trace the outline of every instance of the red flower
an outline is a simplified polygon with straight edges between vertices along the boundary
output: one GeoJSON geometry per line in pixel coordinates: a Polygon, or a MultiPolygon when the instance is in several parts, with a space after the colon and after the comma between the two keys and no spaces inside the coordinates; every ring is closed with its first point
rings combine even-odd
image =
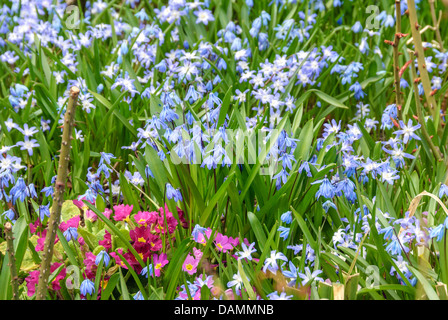
{"type": "MultiPolygon", "coordinates": [[[[84,197],[80,197],[82,198],[75,199],[73,200],[73,204],[77,206],[80,209],[84,211],[86,211],[88,208],[88,206],[82,201],[87,199],[84,197]]],[[[87,200],[89,202],[93,205],[94,205],[94,202],[87,200]]]]}
{"type": "Polygon", "coordinates": [[[122,204],[113,207],[115,212],[114,219],[116,221],[121,221],[129,219],[129,216],[132,211],[133,207],[133,205],[126,205],[122,204]]]}
{"type": "Polygon", "coordinates": [[[178,207],[176,207],[177,209],[178,214],[180,222],[181,222],[181,226],[185,229],[188,229],[189,225],[189,222],[186,220],[184,215],[184,211],[178,207]]]}
{"type": "Polygon", "coordinates": [[[105,232],[104,239],[99,241],[99,245],[103,246],[106,250],[107,250],[112,248],[111,235],[107,230],[105,232]]]}
{"type": "Polygon", "coordinates": [[[86,278],[91,279],[89,280],[95,279],[96,275],[97,267],[95,263],[96,256],[91,252],[86,252],[85,258],[83,261],[85,266],[85,270],[84,273],[86,278]]]}
{"type": "Polygon", "coordinates": [[[149,228],[142,226],[144,227],[138,227],[130,231],[130,235],[131,239],[133,242],[133,247],[137,250],[135,251],[140,252],[147,251],[149,248],[149,241],[152,235],[149,228]]]}
{"type": "Polygon", "coordinates": [[[79,226],[80,216],[78,215],[71,218],[65,222],[61,222],[60,226],[59,227],[62,232],[64,232],[70,227],[78,228],[79,226]]]}
{"type": "MultiPolygon", "coordinates": [[[[36,286],[38,283],[40,272],[40,270],[33,270],[35,271],[31,271],[29,275],[25,280],[27,284],[27,289],[28,289],[27,293],[29,297],[33,296],[34,295],[36,290],[36,286]]],[[[66,268],[62,268],[58,275],[53,280],[50,285],[50,289],[55,290],[57,291],[61,289],[60,282],[62,280],[66,277],[66,268]]],[[[62,265],[62,263],[53,263],[50,267],[50,274],[52,273],[62,265]]]]}

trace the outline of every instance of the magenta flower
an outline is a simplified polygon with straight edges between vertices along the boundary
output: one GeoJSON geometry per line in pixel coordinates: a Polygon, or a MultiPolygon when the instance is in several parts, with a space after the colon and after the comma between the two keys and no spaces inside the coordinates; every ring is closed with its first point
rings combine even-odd
{"type": "Polygon", "coordinates": [[[90,210],[86,210],[85,214],[86,218],[90,220],[91,222],[95,222],[96,221],[98,217],[97,216],[94,212],[90,210]]]}
{"type": "Polygon", "coordinates": [[[211,228],[207,228],[205,232],[198,232],[194,237],[194,241],[201,244],[205,246],[207,242],[208,238],[209,240],[211,236],[212,230],[211,228]]]}
{"type": "Polygon", "coordinates": [[[94,202],[88,200],[84,197],[79,197],[78,199],[74,199],[73,202],[74,206],[75,205],[80,209],[84,211],[85,211],[89,208],[88,207],[83,201],[83,200],[87,200],[89,202],[93,205],[94,205],[94,202]]]}
{"type": "Polygon", "coordinates": [[[201,250],[194,247],[193,248],[193,253],[195,258],[197,259],[201,259],[203,254],[203,252],[201,250]]]}
{"type": "Polygon", "coordinates": [[[107,250],[112,248],[111,235],[106,229],[105,232],[104,239],[99,241],[98,243],[102,246],[107,250]]]}
{"type": "Polygon", "coordinates": [[[105,212],[104,210],[103,214],[106,218],[110,219],[110,217],[113,212],[111,209],[107,208],[105,208],[105,212]]]}
{"type": "Polygon", "coordinates": [[[134,217],[134,218],[137,223],[138,224],[142,226],[146,226],[151,223],[150,222],[152,217],[152,215],[150,212],[144,211],[139,211],[134,217]]]}
{"type": "MultiPolygon", "coordinates": [[[[30,272],[29,276],[25,279],[27,287],[27,293],[29,297],[33,296],[35,293],[39,278],[40,272],[40,270],[35,270],[30,272]]],[[[60,282],[62,280],[66,277],[66,268],[62,268],[58,275],[54,278],[50,285],[49,284],[50,288],[57,291],[61,289],[60,282]]],[[[53,263],[50,267],[50,273],[52,273],[62,265],[62,263],[53,263]]]]}
{"type": "Polygon", "coordinates": [[[238,237],[235,238],[229,237],[229,243],[234,247],[238,246],[240,242],[238,237]]]}
{"type": "Polygon", "coordinates": [[[184,262],[182,266],[182,270],[186,272],[191,275],[195,274],[197,272],[197,268],[199,261],[199,259],[195,259],[194,257],[189,254],[188,255],[184,262]]]}
{"type": "Polygon", "coordinates": [[[215,238],[214,242],[217,250],[221,252],[221,251],[225,253],[228,251],[226,250],[232,250],[233,248],[232,244],[229,242],[229,238],[227,236],[223,235],[220,233],[219,232],[215,238]]]}
{"type": "Polygon", "coordinates": [[[167,206],[167,204],[165,204],[165,208],[160,207],[159,210],[160,214],[158,219],[158,223],[159,225],[157,227],[158,231],[162,233],[166,233],[165,219],[166,219],[166,223],[168,227],[168,231],[170,234],[173,233],[178,223],[178,221],[177,220],[169,210],[167,206]]]}
{"type": "Polygon", "coordinates": [[[119,221],[128,220],[129,218],[130,213],[132,212],[133,206],[134,205],[126,205],[123,204],[115,206],[113,208],[115,212],[114,219],[115,221],[119,221]]]}
{"type": "Polygon", "coordinates": [[[159,277],[160,275],[161,268],[168,264],[167,256],[165,253],[161,253],[160,256],[156,254],[153,256],[154,266],[154,273],[156,277],[159,277]]]}
{"type": "Polygon", "coordinates": [[[80,216],[78,215],[71,218],[65,222],[61,222],[60,227],[61,231],[64,232],[70,227],[74,228],[78,228],[79,226],[80,216]]]}

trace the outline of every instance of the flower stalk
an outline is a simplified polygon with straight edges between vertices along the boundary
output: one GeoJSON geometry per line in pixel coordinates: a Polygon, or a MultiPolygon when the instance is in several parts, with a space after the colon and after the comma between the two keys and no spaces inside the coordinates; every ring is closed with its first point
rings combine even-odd
{"type": "Polygon", "coordinates": [[[439,24],[436,17],[435,6],[435,0],[429,0],[430,9],[435,31],[437,41],[439,44],[441,53],[442,52],[444,52],[443,42],[440,33],[439,28],[439,24]]]}
{"type": "Polygon", "coordinates": [[[437,111],[435,99],[431,94],[431,84],[426,66],[424,51],[422,43],[421,35],[419,31],[420,26],[418,23],[416,8],[414,0],[408,0],[408,6],[409,16],[411,27],[412,35],[415,48],[415,56],[417,57],[418,67],[426,99],[429,105],[429,109],[435,123],[441,123],[437,119],[437,111]]]}
{"type": "MultiPolygon", "coordinates": [[[[416,104],[417,116],[420,123],[423,136],[429,145],[435,158],[437,162],[443,161],[443,156],[441,153],[439,148],[434,145],[429,134],[427,130],[424,116],[420,100],[418,93],[418,87],[417,74],[415,64],[412,63],[411,66],[413,83],[413,87],[416,104]]],[[[415,58],[415,53],[409,50],[410,55],[412,62],[415,58]]]]}
{"type": "Polygon", "coordinates": [[[60,155],[56,182],[54,192],[54,199],[52,209],[48,223],[47,234],[45,240],[42,261],[41,265],[38,285],[36,293],[36,300],[44,300],[46,297],[48,285],[48,279],[50,275],[50,266],[53,254],[54,244],[57,230],[59,226],[62,206],[64,199],[65,184],[68,176],[68,168],[69,164],[72,135],[74,124],[74,119],[77,101],[80,90],[76,87],[71,87],[67,109],[64,118],[63,131],[60,155]]]}
{"type": "Polygon", "coordinates": [[[9,260],[9,264],[11,276],[11,283],[13,296],[12,299],[15,300],[19,300],[19,287],[17,271],[16,265],[15,261],[16,261],[13,242],[14,238],[13,237],[12,226],[10,222],[6,222],[4,227],[7,246],[7,251],[9,260]]]}
{"type": "Polygon", "coordinates": [[[401,37],[401,0],[395,0],[396,16],[396,31],[393,46],[393,52],[394,74],[394,79],[396,95],[396,100],[397,110],[401,116],[401,111],[402,103],[400,85],[400,78],[399,74],[400,70],[399,63],[399,41],[401,37]]]}

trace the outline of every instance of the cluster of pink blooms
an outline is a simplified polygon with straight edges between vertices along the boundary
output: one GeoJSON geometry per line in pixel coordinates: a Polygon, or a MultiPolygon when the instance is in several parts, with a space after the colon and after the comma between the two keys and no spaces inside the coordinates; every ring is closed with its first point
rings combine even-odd
{"type": "MultiPolygon", "coordinates": [[[[162,269],[168,262],[166,253],[160,253],[165,242],[165,247],[169,247],[169,238],[177,227],[178,221],[169,210],[166,204],[157,211],[140,211],[132,216],[133,205],[120,204],[104,210],[103,215],[117,222],[125,222],[130,229],[129,234],[131,239],[130,243],[143,261],[152,261],[154,275],[159,278],[162,269]]],[[[128,264],[138,273],[142,272],[142,267],[133,254],[120,248],[112,252],[112,237],[110,232],[106,230],[103,239],[98,241],[98,245],[103,247],[107,254],[114,258],[118,265],[127,269],[126,265],[118,254],[122,255],[128,264]]],[[[97,256],[90,251],[83,238],[77,235],[73,240],[79,246],[83,259],[83,278],[95,281],[97,269],[97,256]]],[[[46,234],[46,230],[39,219],[29,225],[31,233],[38,235],[36,251],[43,251],[46,234]]],[[[38,281],[40,270],[35,270],[30,272],[29,276],[25,279],[28,287],[28,297],[34,295],[38,281]]],[[[80,224],[81,216],[77,215],[59,224],[59,229],[63,233],[70,228],[78,229],[80,224]]],[[[85,218],[92,222],[98,221],[98,216],[92,211],[79,199],[72,202],[83,211],[85,218]]],[[[66,276],[66,269],[63,268],[48,287],[56,291],[61,289],[60,283],[66,276]]],[[[183,217],[183,212],[178,208],[180,220],[183,227],[187,227],[187,223],[183,217]]],[[[62,260],[51,265],[51,273],[63,264],[62,260]]],[[[55,244],[60,240],[56,235],[55,244]]],[[[106,283],[109,277],[105,276],[104,280],[106,283]]],[[[100,285],[99,291],[102,289],[100,285]]]]}
{"type": "MultiPolygon", "coordinates": [[[[215,249],[219,252],[227,253],[227,252],[231,253],[240,243],[239,238],[233,238],[217,232],[213,236],[213,232],[211,228],[203,228],[198,225],[197,224],[192,233],[192,237],[195,242],[204,246],[206,245],[208,241],[212,240],[215,249]]],[[[197,271],[197,269],[203,255],[202,251],[196,248],[193,248],[193,256],[189,253],[184,261],[181,269],[191,275],[195,274],[197,271]]],[[[243,239],[245,243],[248,243],[247,239],[243,239]]],[[[235,259],[238,256],[231,254],[235,259]]]]}
{"type": "MultiPolygon", "coordinates": [[[[39,280],[40,270],[35,270],[30,272],[28,277],[24,280],[26,280],[27,288],[28,289],[27,293],[29,297],[33,296],[36,290],[37,286],[39,280]]],[[[66,277],[66,268],[62,268],[60,272],[58,274],[53,280],[49,286],[52,290],[58,291],[61,289],[60,282],[62,280],[66,277]]],[[[50,267],[50,274],[52,273],[59,268],[62,264],[63,263],[53,263],[50,267]]]]}
{"type": "MultiPolygon", "coordinates": [[[[38,252],[43,251],[47,230],[43,228],[42,224],[38,218],[34,223],[30,223],[29,226],[31,234],[35,234],[38,236],[37,243],[34,249],[38,252]]],[[[25,280],[27,284],[27,293],[30,297],[34,295],[37,286],[38,280],[40,274],[40,270],[35,270],[30,272],[29,276],[25,280]]],[[[65,232],[69,227],[78,228],[79,224],[80,218],[79,216],[75,216],[65,222],[62,222],[59,226],[60,232],[65,232]]],[[[66,275],[66,269],[62,268],[58,275],[54,279],[51,284],[50,288],[56,291],[60,290],[60,281],[64,279],[66,275]]],[[[58,269],[62,265],[62,261],[53,263],[50,268],[51,273],[58,269]]],[[[83,247],[85,243],[83,237],[77,237],[76,241],[83,247]]],[[[60,240],[56,234],[55,244],[60,240]]]]}
{"type": "MultiPolygon", "coordinates": [[[[132,227],[129,234],[131,239],[131,244],[143,261],[151,261],[151,257],[155,260],[161,257],[155,254],[162,250],[165,241],[165,246],[169,246],[169,237],[176,229],[178,221],[168,209],[166,203],[164,207],[159,208],[159,211],[140,211],[132,217],[136,224],[136,226],[133,222],[128,224],[132,227]]],[[[131,222],[130,216],[133,206],[124,205],[114,206],[114,215],[113,219],[117,221],[127,221],[131,222]]],[[[120,248],[116,251],[122,255],[133,269],[138,273],[142,272],[142,267],[134,255],[130,252],[125,252],[120,248]]],[[[124,268],[128,268],[117,253],[111,251],[110,255],[115,259],[117,264],[124,268]]]]}

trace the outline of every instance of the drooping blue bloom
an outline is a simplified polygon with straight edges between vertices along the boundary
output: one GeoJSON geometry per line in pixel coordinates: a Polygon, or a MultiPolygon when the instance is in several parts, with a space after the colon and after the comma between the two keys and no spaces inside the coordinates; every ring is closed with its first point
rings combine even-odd
{"type": "Polygon", "coordinates": [[[93,282],[91,280],[87,279],[81,283],[80,289],[80,293],[84,296],[88,296],[86,295],[88,294],[92,295],[95,291],[95,286],[93,282]]]}
{"type": "Polygon", "coordinates": [[[260,51],[263,51],[269,48],[269,41],[268,34],[261,32],[258,35],[258,47],[260,51]]]}
{"type": "Polygon", "coordinates": [[[46,204],[48,205],[40,205],[39,208],[39,212],[40,220],[43,221],[45,217],[45,216],[50,217],[50,213],[49,209],[50,203],[46,204]]]}
{"type": "Polygon", "coordinates": [[[95,263],[97,265],[99,265],[101,261],[102,260],[103,260],[103,264],[107,267],[110,261],[110,257],[106,251],[104,250],[103,250],[96,256],[95,263]]]}
{"type": "Polygon", "coordinates": [[[93,192],[90,188],[86,190],[85,194],[80,197],[84,197],[85,199],[86,200],[91,202],[95,202],[96,198],[96,195],[94,191],[93,192]]]}
{"type": "Polygon", "coordinates": [[[332,199],[335,195],[336,189],[333,185],[328,178],[324,177],[326,178],[310,183],[312,184],[316,184],[320,183],[320,186],[318,191],[316,194],[316,198],[318,199],[322,196],[328,199],[332,199]]]}
{"type": "Polygon", "coordinates": [[[384,23],[383,21],[385,27],[393,27],[395,24],[395,20],[392,15],[387,15],[384,21],[384,23]]]}
{"type": "Polygon", "coordinates": [[[443,224],[441,224],[437,226],[436,227],[431,229],[429,236],[430,238],[434,238],[437,237],[436,241],[441,241],[444,235],[445,231],[445,225],[443,224]]]}
{"type": "Polygon", "coordinates": [[[344,179],[339,182],[338,183],[336,187],[336,192],[338,192],[343,191],[344,195],[346,196],[347,200],[353,203],[357,198],[357,196],[355,191],[356,185],[350,179],[346,178],[347,179],[344,179]]]}
{"type": "Polygon", "coordinates": [[[335,204],[329,200],[326,201],[326,202],[322,204],[322,206],[326,213],[328,213],[329,208],[331,207],[335,209],[336,211],[337,209],[337,208],[335,204]]]}
{"type": "Polygon", "coordinates": [[[65,230],[63,234],[68,243],[70,240],[77,240],[78,236],[77,228],[73,227],[68,227],[66,231],[65,230]]]}
{"type": "Polygon", "coordinates": [[[393,238],[391,242],[386,246],[386,252],[388,252],[393,255],[397,255],[401,254],[402,248],[398,240],[394,235],[393,238]]]}
{"type": "Polygon", "coordinates": [[[367,94],[362,90],[362,86],[359,83],[357,80],[353,85],[350,86],[349,90],[355,93],[354,94],[355,99],[359,100],[363,98],[367,94]]]}
{"type": "Polygon", "coordinates": [[[392,226],[391,226],[384,228],[380,231],[377,233],[382,234],[384,233],[384,239],[387,240],[391,239],[394,233],[394,230],[392,226]]]}
{"type": "Polygon", "coordinates": [[[47,186],[49,187],[45,187],[40,191],[45,194],[46,198],[47,197],[53,196],[54,192],[53,186],[47,186]]]}
{"type": "Polygon", "coordinates": [[[140,275],[146,276],[147,279],[149,274],[150,277],[154,276],[153,275],[153,264],[151,264],[149,265],[144,267],[140,273],[140,275]]]}
{"type": "Polygon", "coordinates": [[[359,21],[355,21],[357,22],[352,26],[351,30],[355,33],[358,33],[362,31],[363,29],[362,25],[359,21]]]}
{"type": "Polygon", "coordinates": [[[111,159],[115,159],[116,157],[111,153],[100,152],[100,159],[99,163],[100,165],[104,163],[105,162],[107,164],[111,164],[111,159]]]}
{"type": "Polygon", "coordinates": [[[19,199],[22,203],[25,199],[25,198],[30,196],[30,194],[29,190],[26,185],[23,178],[21,176],[19,179],[18,177],[16,184],[11,188],[10,193],[12,197],[13,204],[15,204],[16,200],[19,199]]]}
{"type": "Polygon", "coordinates": [[[281,216],[281,221],[287,224],[290,224],[292,221],[292,216],[291,211],[288,211],[284,213],[281,216]]]}
{"type": "Polygon", "coordinates": [[[141,20],[144,21],[149,21],[149,17],[144,8],[142,8],[139,12],[135,14],[135,18],[136,17],[141,20]]]}
{"type": "Polygon", "coordinates": [[[441,184],[439,191],[439,198],[441,198],[445,195],[448,196],[448,186],[445,184],[441,184]]]}
{"type": "Polygon", "coordinates": [[[279,173],[272,177],[276,180],[276,186],[277,190],[281,188],[281,185],[286,183],[287,182],[287,178],[289,175],[289,173],[284,169],[282,169],[279,173]]]}
{"type": "Polygon", "coordinates": [[[11,221],[15,221],[15,214],[13,210],[11,209],[8,210],[2,213],[2,215],[11,221]]]}
{"type": "Polygon", "coordinates": [[[197,242],[199,239],[199,234],[200,234],[204,235],[207,230],[207,228],[202,227],[198,224],[196,224],[192,232],[191,233],[192,238],[197,242]]]}
{"type": "Polygon", "coordinates": [[[174,199],[174,201],[182,201],[182,195],[180,191],[180,189],[174,189],[174,187],[169,183],[167,183],[166,186],[166,195],[168,199],[174,199]]]}
{"type": "Polygon", "coordinates": [[[289,236],[290,228],[284,227],[285,226],[280,226],[277,231],[281,232],[280,233],[280,237],[284,239],[282,240],[286,240],[288,237],[289,236]]]}

